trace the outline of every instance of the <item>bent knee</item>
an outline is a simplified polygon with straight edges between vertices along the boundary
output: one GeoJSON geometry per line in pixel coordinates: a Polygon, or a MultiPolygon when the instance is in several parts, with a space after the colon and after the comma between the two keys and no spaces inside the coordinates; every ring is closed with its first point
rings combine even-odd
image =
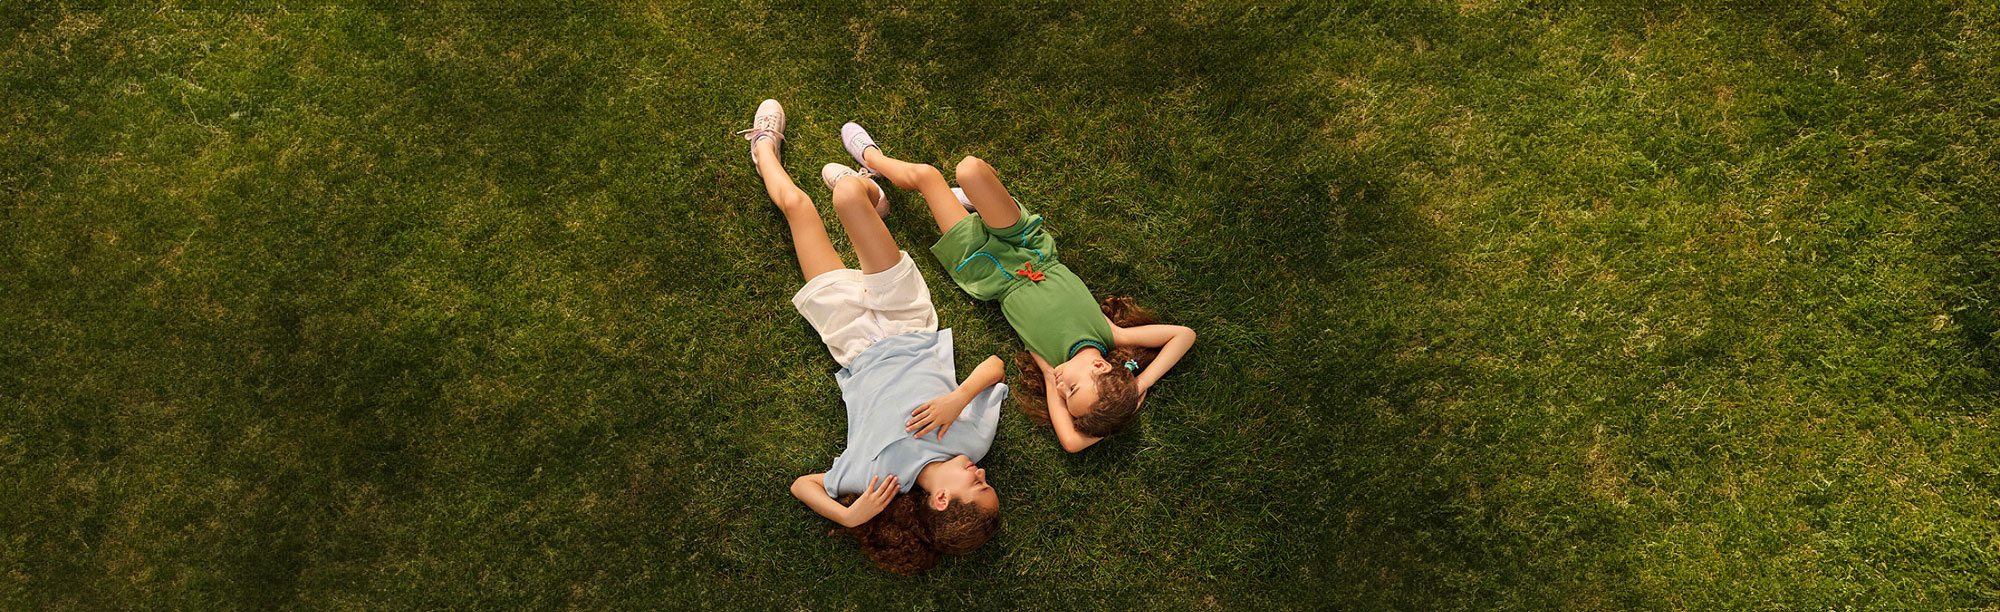
{"type": "Polygon", "coordinates": [[[833,189],[836,206],[845,200],[867,200],[870,194],[870,188],[866,183],[866,179],[851,175],[841,178],[835,185],[833,189]]]}
{"type": "Polygon", "coordinates": [[[843,206],[875,206],[870,201],[874,195],[874,188],[868,185],[868,180],[859,176],[847,176],[834,184],[834,209],[843,206]]]}
{"type": "Polygon", "coordinates": [[[940,181],[944,181],[944,176],[936,167],[929,164],[915,164],[913,168],[909,171],[909,175],[915,180],[919,182],[928,182],[933,180],[940,181]]]}
{"type": "Polygon", "coordinates": [[[966,156],[955,166],[955,175],[961,183],[973,176],[982,177],[990,176],[994,174],[991,166],[981,159],[973,156],[966,156]]]}

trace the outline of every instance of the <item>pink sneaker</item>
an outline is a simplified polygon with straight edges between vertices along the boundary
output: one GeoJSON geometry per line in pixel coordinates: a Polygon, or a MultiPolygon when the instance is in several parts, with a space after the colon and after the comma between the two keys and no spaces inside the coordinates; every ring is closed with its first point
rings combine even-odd
{"type": "Polygon", "coordinates": [[[864,153],[867,148],[874,147],[880,150],[866,130],[856,123],[848,122],[841,127],[841,141],[844,148],[863,169],[871,176],[881,176],[880,172],[868,167],[864,159],[864,153]]]}
{"type": "Polygon", "coordinates": [[[759,106],[753,118],[753,127],[736,133],[751,142],[751,154],[754,165],[757,161],[756,156],[756,141],[761,138],[771,138],[780,148],[784,139],[783,131],[786,123],[786,119],[782,105],[774,99],[766,99],[759,106]]]}

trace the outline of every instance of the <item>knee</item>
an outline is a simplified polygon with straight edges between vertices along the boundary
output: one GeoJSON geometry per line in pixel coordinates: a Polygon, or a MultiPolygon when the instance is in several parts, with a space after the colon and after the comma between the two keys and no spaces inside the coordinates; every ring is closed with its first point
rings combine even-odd
{"type": "Polygon", "coordinates": [[[801,191],[793,190],[774,196],[774,201],[781,211],[788,213],[800,212],[817,214],[811,198],[801,191]]]}
{"type": "Polygon", "coordinates": [[[909,172],[910,178],[914,181],[920,183],[935,181],[943,181],[944,177],[941,172],[934,166],[927,164],[916,164],[909,172]]]}
{"type": "Polygon", "coordinates": [[[871,197],[871,188],[864,179],[857,176],[848,176],[838,180],[833,189],[834,202],[836,206],[855,205],[867,205],[871,197]]]}
{"type": "Polygon", "coordinates": [[[993,175],[993,169],[983,160],[973,156],[966,156],[955,166],[955,175],[961,184],[969,177],[978,176],[982,177],[993,175]]]}

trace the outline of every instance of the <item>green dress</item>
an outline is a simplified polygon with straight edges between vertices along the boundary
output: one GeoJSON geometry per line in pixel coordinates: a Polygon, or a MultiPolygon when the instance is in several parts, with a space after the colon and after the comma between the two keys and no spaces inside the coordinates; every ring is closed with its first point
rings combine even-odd
{"type": "Polygon", "coordinates": [[[1007,228],[989,228],[978,213],[970,214],[945,232],[931,250],[958,286],[978,300],[1000,300],[1002,312],[1030,350],[1052,364],[1062,364],[1083,347],[1094,345],[1106,354],[1112,349],[1111,328],[1084,282],[1057,259],[1056,243],[1042,225],[1042,218],[1022,210],[1018,222],[1007,228]]]}

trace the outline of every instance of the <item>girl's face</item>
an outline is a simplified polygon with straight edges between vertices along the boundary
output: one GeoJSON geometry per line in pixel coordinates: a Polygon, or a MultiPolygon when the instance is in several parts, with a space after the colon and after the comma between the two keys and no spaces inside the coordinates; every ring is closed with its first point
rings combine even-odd
{"type": "Polygon", "coordinates": [[[1108,362],[1100,358],[1079,356],[1055,367],[1056,392],[1062,396],[1071,414],[1077,416],[1090,413],[1098,397],[1097,376],[1110,372],[1111,366],[1108,362]]]}
{"type": "Polygon", "coordinates": [[[965,455],[958,455],[948,460],[940,479],[941,488],[947,491],[953,500],[971,503],[990,511],[998,511],[998,495],[986,480],[986,471],[976,465],[965,455]]]}

